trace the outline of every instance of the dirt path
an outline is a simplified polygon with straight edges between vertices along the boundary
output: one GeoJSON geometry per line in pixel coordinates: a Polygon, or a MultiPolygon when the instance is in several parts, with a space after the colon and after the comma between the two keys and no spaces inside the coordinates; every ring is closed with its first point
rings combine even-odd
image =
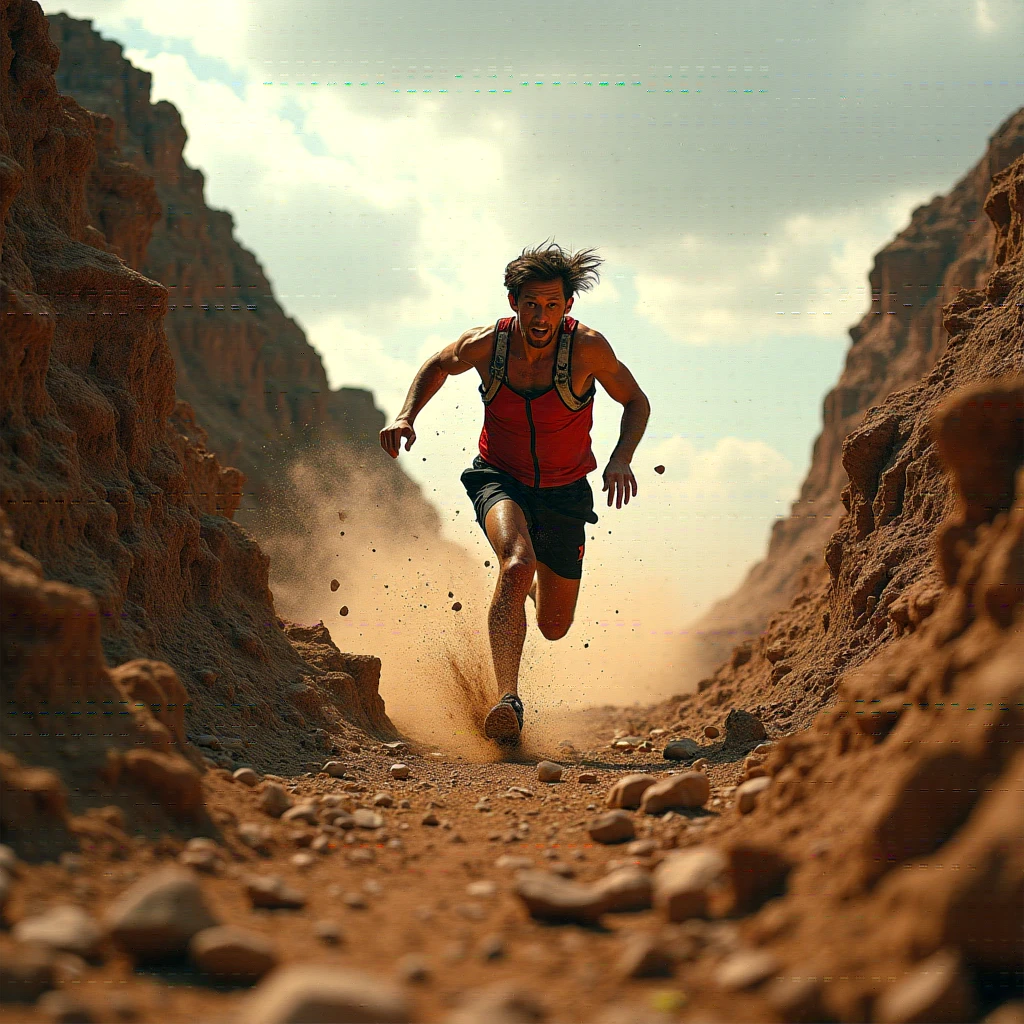
{"type": "MultiPolygon", "coordinates": [[[[600,747],[546,751],[564,766],[560,782],[539,782],[536,751],[492,763],[474,763],[424,748],[390,750],[372,739],[340,756],[342,777],[320,773],[260,779],[254,787],[235,780],[228,768],[210,768],[204,783],[216,852],[190,859],[181,841],[105,843],[55,864],[20,867],[7,908],[7,921],[16,923],[58,903],[75,903],[98,916],[133,883],[185,855],[215,919],[266,937],[279,963],[353,967],[378,980],[398,983],[410,1002],[414,1021],[444,1021],[461,1011],[470,1020],[632,1021],[686,1018],[694,1008],[723,1001],[707,984],[709,957],[718,960],[741,939],[735,921],[692,921],[668,935],[663,912],[606,913],[593,925],[544,923],[533,918],[515,889],[520,870],[531,867],[583,883],[595,882],[620,865],[652,869],[668,850],[724,836],[738,816],[730,796],[742,769],[743,754],[705,740],[716,761],[707,767],[712,792],[705,809],[652,816],[631,810],[635,840],[604,845],[591,839],[587,825],[606,810],[606,793],[621,776],[641,771],[659,778],[687,768],[660,755],[664,744],[682,731],[666,721],[649,750],[611,750],[613,712],[590,713],[578,731],[605,739],[600,747]],[[256,909],[244,886],[252,875],[279,877],[299,893],[297,909],[256,909]],[[494,1007],[473,1009],[474,1001],[503,981],[532,993],[514,1017],[502,1018],[494,1007]],[[260,806],[275,779],[292,807],[310,803],[318,810],[310,822],[273,817],[260,806]],[[637,963],[636,935],[672,939],[681,953],[675,963],[637,963]],[[363,812],[329,825],[328,804],[336,812],[363,812]],[[408,778],[396,780],[390,770],[397,761],[409,766],[408,778]],[[650,971],[659,977],[630,977],[650,971]]],[[[182,960],[172,967],[138,968],[108,941],[90,962],[66,954],[60,967],[67,999],[91,1008],[94,1020],[241,1021],[252,1014],[249,989],[219,984],[182,960]]],[[[3,1007],[1,1021],[72,1020],[33,1007],[3,1007]]]]}

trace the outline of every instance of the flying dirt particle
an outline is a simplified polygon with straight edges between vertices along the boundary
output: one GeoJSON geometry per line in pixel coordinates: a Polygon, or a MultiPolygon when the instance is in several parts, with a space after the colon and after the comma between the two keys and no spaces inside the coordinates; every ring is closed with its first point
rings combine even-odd
{"type": "Polygon", "coordinates": [[[484,562],[484,567],[490,567],[490,563],[488,559],[487,561],[484,562]]]}
{"type": "Polygon", "coordinates": [[[340,531],[340,536],[345,536],[345,531],[340,531]]]}
{"type": "Polygon", "coordinates": [[[344,522],[346,519],[346,512],[342,510],[338,510],[338,517],[340,522],[344,522]]]}
{"type": "Polygon", "coordinates": [[[654,467],[656,473],[661,474],[665,472],[665,465],[659,465],[654,467]]]}
{"type": "Polygon", "coordinates": [[[374,548],[372,549],[371,549],[373,553],[376,553],[376,549],[374,548]]]}
{"type": "Polygon", "coordinates": [[[456,612],[460,611],[462,608],[461,602],[455,601],[452,606],[452,610],[456,612]]]}
{"type": "Polygon", "coordinates": [[[449,591],[448,594],[449,599],[453,598],[454,596],[453,592],[449,591]]]}
{"type": "Polygon", "coordinates": [[[586,648],[589,648],[589,644],[588,642],[584,644],[585,649],[586,648]]]}
{"type": "Polygon", "coordinates": [[[348,606],[343,606],[338,613],[342,616],[346,616],[349,614],[349,610],[348,606]]]}

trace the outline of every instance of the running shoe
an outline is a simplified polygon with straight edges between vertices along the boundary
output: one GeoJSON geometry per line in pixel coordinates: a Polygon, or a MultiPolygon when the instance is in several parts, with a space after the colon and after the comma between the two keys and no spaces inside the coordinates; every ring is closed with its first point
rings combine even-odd
{"type": "Polygon", "coordinates": [[[489,712],[485,719],[484,728],[485,736],[502,744],[515,744],[519,741],[523,726],[524,714],[523,705],[519,697],[507,692],[489,712]]]}

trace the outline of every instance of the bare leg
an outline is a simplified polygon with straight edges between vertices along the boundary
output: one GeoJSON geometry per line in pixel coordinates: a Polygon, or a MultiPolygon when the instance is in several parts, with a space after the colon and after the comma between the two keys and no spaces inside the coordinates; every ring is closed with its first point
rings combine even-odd
{"type": "Polygon", "coordinates": [[[581,581],[577,579],[567,579],[556,574],[546,565],[538,563],[535,583],[538,626],[543,636],[550,640],[558,640],[566,635],[573,621],[581,581]]]}
{"type": "Polygon", "coordinates": [[[507,693],[518,694],[518,675],[526,631],[525,601],[535,577],[537,565],[525,518],[520,507],[512,500],[501,500],[488,511],[485,522],[488,538],[499,560],[500,571],[488,616],[490,644],[499,698],[507,693]]]}

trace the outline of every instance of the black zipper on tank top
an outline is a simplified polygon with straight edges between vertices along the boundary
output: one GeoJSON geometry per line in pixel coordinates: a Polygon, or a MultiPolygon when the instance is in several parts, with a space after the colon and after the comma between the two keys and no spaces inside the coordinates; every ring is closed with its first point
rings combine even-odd
{"type": "Polygon", "coordinates": [[[531,408],[532,399],[525,398],[525,409],[528,422],[530,429],[530,442],[531,454],[534,466],[534,487],[540,488],[540,468],[539,461],[536,449],[536,431],[531,408]]]}

